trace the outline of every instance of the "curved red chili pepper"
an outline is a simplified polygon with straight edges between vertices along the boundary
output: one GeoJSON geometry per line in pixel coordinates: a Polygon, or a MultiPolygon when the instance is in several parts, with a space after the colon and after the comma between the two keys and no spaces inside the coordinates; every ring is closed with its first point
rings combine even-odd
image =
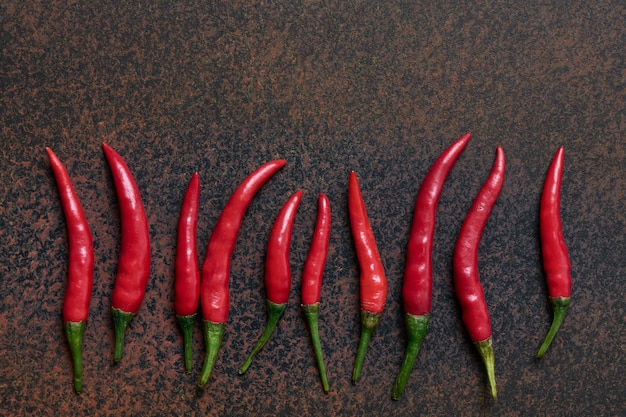
{"type": "Polygon", "coordinates": [[[348,204],[351,227],[360,268],[361,333],[352,376],[352,383],[356,384],[360,376],[363,363],[370,338],[378,324],[386,303],[387,285],[384,269],[369,220],[359,186],[355,171],[350,172],[348,187],[348,204]]]}
{"type": "Polygon", "coordinates": [[[264,330],[257,343],[240,368],[239,374],[245,373],[251,364],[254,358],[263,348],[270,338],[286,308],[291,286],[291,277],[289,255],[293,224],[302,196],[301,190],[294,193],[281,209],[273,225],[267,247],[265,270],[265,287],[267,299],[268,321],[264,330]]]}
{"type": "Polygon", "coordinates": [[[436,222],[436,213],[439,199],[446,179],[453,166],[471,138],[471,133],[467,133],[459,138],[443,152],[433,164],[421,185],[416,200],[410,236],[407,249],[406,262],[402,293],[408,341],[404,360],[392,390],[392,399],[399,399],[407,382],[423,340],[428,330],[429,315],[431,310],[432,280],[432,255],[433,239],[436,222]]]}
{"type": "Polygon", "coordinates": [[[570,272],[570,261],[563,235],[560,214],[560,195],[564,155],[564,147],[559,147],[552,161],[547,174],[543,189],[540,207],[540,233],[542,246],[543,262],[550,301],[553,307],[554,317],[549,331],[536,356],[538,358],[543,357],[559,329],[566,315],[570,302],[572,282],[570,272]]]}
{"type": "Polygon", "coordinates": [[[318,198],[318,214],[313,238],[304,267],[303,272],[301,295],[302,307],[304,314],[310,330],[314,352],[318,366],[323,389],[325,393],[329,393],[329,385],[327,379],[324,363],[318,328],[319,307],[322,279],[327,257],[329,243],[331,224],[331,213],[329,200],[325,194],[320,194],[318,198]]]}
{"type": "Polygon", "coordinates": [[[151,257],[148,224],[145,211],[137,185],[133,176],[122,157],[107,144],[102,143],[103,150],[111,170],[119,203],[121,226],[121,243],[117,274],[112,297],[112,310],[115,332],[115,344],[114,361],[119,361],[122,357],[125,330],[138,310],[143,300],[150,272],[151,257]]]}
{"type": "Polygon", "coordinates": [[[486,368],[493,399],[497,398],[492,340],[492,334],[489,315],[482,287],[479,280],[478,261],[478,250],[482,234],[492,209],[500,193],[504,180],[506,165],[504,153],[501,147],[497,147],[496,157],[490,173],[474,201],[462,225],[455,248],[453,261],[455,292],[461,306],[463,321],[472,341],[478,349],[486,368]]]}
{"type": "Polygon", "coordinates": [[[274,160],[263,165],[248,176],[238,187],[231,196],[223,210],[214,228],[209,241],[202,269],[202,276],[200,294],[201,308],[204,321],[204,331],[206,354],[198,385],[203,388],[208,381],[217,358],[229,312],[229,292],[228,285],[230,274],[230,266],[231,258],[242,220],[247,208],[257,192],[263,185],[270,178],[287,163],[283,160],[274,160]]]}
{"type": "Polygon", "coordinates": [[[63,307],[63,317],[65,332],[69,345],[73,362],[73,370],[74,388],[77,393],[82,393],[82,344],[86,321],[88,317],[91,294],[93,283],[94,256],[92,238],[87,220],[68,173],[62,163],[50,148],[46,148],[57,185],[66,221],[69,257],[68,261],[67,284],[63,307]]]}
{"type": "Polygon", "coordinates": [[[200,185],[199,174],[195,172],[188,185],[182,204],[178,225],[178,231],[175,270],[174,303],[174,309],[183,334],[184,350],[184,360],[186,372],[190,374],[192,367],[192,334],[199,304],[200,284],[200,275],[198,263],[196,237],[199,203],[200,185]]]}

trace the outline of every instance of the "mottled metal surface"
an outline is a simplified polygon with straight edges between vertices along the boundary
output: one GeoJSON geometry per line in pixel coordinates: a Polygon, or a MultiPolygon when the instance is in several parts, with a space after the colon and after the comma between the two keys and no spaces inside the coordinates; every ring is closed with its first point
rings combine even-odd
{"type": "Polygon", "coordinates": [[[0,245],[0,415],[219,416],[270,415],[609,416],[625,415],[626,337],[624,331],[626,158],[625,73],[626,8],[622,2],[491,2],[237,1],[38,2],[32,0],[0,4],[0,245]],[[181,336],[172,311],[176,224],[184,190],[194,170],[200,173],[202,185],[198,240],[200,262],[219,212],[238,183],[257,166],[276,157],[289,162],[257,195],[244,220],[232,261],[230,317],[215,370],[204,392],[195,388],[204,350],[199,319],[194,336],[194,373],[184,374],[181,336]],[[401,401],[391,401],[390,393],[405,345],[401,293],[404,258],[415,196],[426,171],[442,150],[467,130],[475,135],[448,178],[440,202],[433,257],[434,277],[431,326],[401,401]],[[492,404],[482,364],[464,329],[453,290],[450,258],[462,220],[491,165],[497,144],[504,147],[508,165],[504,188],[487,225],[480,248],[480,272],[492,320],[499,399],[492,404]],[[119,213],[113,185],[101,148],[106,141],[124,157],[136,177],[149,217],[153,267],[143,306],[127,331],[123,361],[114,366],[110,301],[119,250],[119,213]],[[50,145],[68,168],[95,236],[95,280],[84,346],[84,393],[79,396],[72,391],[71,362],[60,316],[68,261],[65,222],[44,147],[50,145]],[[569,315],[543,361],[533,359],[551,320],[541,262],[538,228],[538,206],[544,175],[559,145],[566,146],[561,218],[572,262],[573,294],[569,315]],[[347,177],[356,169],[389,281],[388,306],[370,344],[360,383],[351,386],[350,376],[358,339],[358,271],[346,209],[347,177]],[[274,336],[243,377],[236,372],[265,325],[263,265],[269,229],[283,201],[299,187],[306,192],[295,223],[291,254],[293,282],[290,304],[274,336]],[[322,393],[299,300],[301,271],[314,227],[317,193],[328,193],[333,211],[331,246],[322,293],[320,330],[332,392],[322,393]]]}

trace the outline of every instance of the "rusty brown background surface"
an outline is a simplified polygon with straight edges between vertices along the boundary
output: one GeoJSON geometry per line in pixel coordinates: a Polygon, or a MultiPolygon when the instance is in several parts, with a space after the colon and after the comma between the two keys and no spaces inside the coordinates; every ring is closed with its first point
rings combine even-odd
{"type": "Polygon", "coordinates": [[[0,415],[221,416],[268,415],[615,416],[626,414],[625,257],[626,146],[625,81],[626,9],[623,2],[411,1],[227,1],[45,2],[5,1],[0,6],[0,233],[0,415]],[[194,334],[194,373],[184,374],[180,333],[172,311],[176,225],[183,193],[192,172],[199,171],[202,185],[198,240],[200,262],[217,216],[237,184],[257,166],[276,157],[289,162],[259,193],[246,214],[233,257],[230,317],[215,371],[204,392],[195,388],[204,350],[199,319],[194,334]],[[405,253],[415,196],[427,169],[445,147],[467,130],[474,136],[449,177],[440,200],[433,257],[434,281],[431,326],[401,401],[393,402],[389,394],[405,348],[401,291],[405,253]],[[480,270],[492,321],[499,399],[490,401],[482,364],[464,329],[453,290],[451,258],[459,226],[491,166],[496,145],[503,145],[508,162],[506,182],[480,243],[480,270]],[[110,298],[116,271],[120,235],[117,199],[100,143],[107,142],[123,156],[136,177],[150,222],[152,269],[144,303],[127,332],[123,361],[113,366],[110,298]],[[92,228],[96,257],[95,280],[84,346],[84,393],[79,396],[72,391],[70,354],[62,331],[61,311],[67,267],[65,222],[44,146],[51,146],[68,168],[92,228]],[[538,231],[539,198],[547,166],[559,145],[566,146],[561,218],[572,262],[573,299],[568,318],[542,362],[532,359],[551,321],[542,267],[538,231]],[[354,387],[349,379],[358,338],[358,271],[346,210],[347,177],[356,169],[389,280],[387,308],[369,347],[361,381],[354,387]],[[293,281],[290,305],[274,336],[244,377],[236,372],[265,324],[263,265],[269,229],[282,203],[296,188],[305,190],[291,247],[293,281]],[[332,392],[323,395],[299,303],[301,273],[316,216],[316,195],[327,192],[334,212],[331,245],[324,281],[320,329],[332,392]]]}

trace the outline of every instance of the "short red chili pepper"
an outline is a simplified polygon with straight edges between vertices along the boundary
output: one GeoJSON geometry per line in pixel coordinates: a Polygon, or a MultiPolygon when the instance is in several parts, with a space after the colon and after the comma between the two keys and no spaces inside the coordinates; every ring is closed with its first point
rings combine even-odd
{"type": "Polygon", "coordinates": [[[360,295],[361,317],[361,333],[352,375],[352,383],[356,384],[360,377],[362,367],[370,338],[378,324],[385,306],[387,293],[387,283],[382,262],[368,217],[355,172],[351,171],[349,176],[348,193],[348,207],[352,233],[360,268],[360,295]]]}
{"type": "Polygon", "coordinates": [[[131,172],[122,157],[107,144],[102,143],[103,150],[111,170],[119,203],[121,226],[121,243],[117,274],[112,297],[112,311],[115,333],[115,342],[114,361],[119,361],[123,354],[124,332],[138,310],[143,300],[150,272],[151,257],[148,224],[146,214],[136,182],[131,172]]]}
{"type": "Polygon", "coordinates": [[[256,193],[272,176],[287,163],[283,160],[274,160],[263,165],[247,177],[238,187],[231,196],[215,226],[209,241],[202,269],[202,275],[200,297],[204,326],[205,345],[206,349],[205,358],[198,385],[203,388],[208,381],[217,358],[229,312],[229,284],[231,258],[244,214],[256,193]]]}
{"type": "Polygon", "coordinates": [[[550,301],[553,307],[554,318],[548,333],[537,354],[537,358],[543,357],[559,329],[565,317],[570,303],[572,282],[570,272],[570,261],[563,235],[560,214],[560,195],[564,155],[564,148],[560,147],[556,153],[549,168],[544,185],[540,207],[540,232],[543,258],[543,262],[550,301]]]}
{"type": "Polygon", "coordinates": [[[304,266],[303,273],[301,294],[302,308],[310,330],[314,352],[319,371],[323,389],[325,393],[329,393],[329,386],[327,378],[319,335],[318,323],[320,299],[322,279],[327,257],[329,243],[331,224],[331,212],[329,200],[325,194],[318,195],[318,212],[316,224],[310,249],[304,266]]]}
{"type": "Polygon", "coordinates": [[[198,216],[200,185],[199,174],[195,172],[188,185],[183,201],[178,224],[178,231],[175,270],[174,307],[177,319],[183,333],[184,361],[186,372],[190,373],[192,369],[192,336],[199,303],[200,285],[200,275],[198,263],[196,237],[198,216]]]}
{"type": "Polygon", "coordinates": [[[431,167],[418,192],[407,250],[405,271],[402,292],[405,315],[405,323],[407,331],[407,346],[404,360],[392,390],[392,399],[396,400],[400,398],[407,382],[423,340],[428,330],[429,317],[431,309],[432,281],[432,250],[438,202],[446,179],[453,166],[471,138],[471,133],[467,133],[459,138],[443,152],[431,167]]]}
{"type": "Polygon", "coordinates": [[[291,285],[291,277],[289,255],[293,224],[302,196],[302,191],[297,191],[289,198],[280,211],[273,225],[267,247],[265,270],[265,287],[267,299],[268,319],[266,326],[260,338],[240,368],[238,374],[244,374],[251,364],[255,356],[261,351],[272,335],[287,306],[291,285]]]}
{"type": "Polygon", "coordinates": [[[478,251],[482,234],[492,209],[501,191],[504,179],[506,166],[504,153],[501,147],[497,147],[496,157],[490,173],[474,201],[462,225],[455,248],[453,261],[455,292],[462,309],[462,317],[466,328],[472,341],[478,349],[486,368],[492,397],[497,398],[491,325],[488,310],[484,296],[484,292],[479,280],[478,261],[478,251]]]}
{"type": "Polygon", "coordinates": [[[59,159],[50,148],[46,148],[57,185],[66,221],[69,255],[67,284],[63,307],[63,317],[65,332],[72,356],[74,388],[77,393],[82,393],[82,349],[83,337],[89,310],[89,306],[93,282],[94,256],[91,232],[84,212],[67,171],[59,159]]]}

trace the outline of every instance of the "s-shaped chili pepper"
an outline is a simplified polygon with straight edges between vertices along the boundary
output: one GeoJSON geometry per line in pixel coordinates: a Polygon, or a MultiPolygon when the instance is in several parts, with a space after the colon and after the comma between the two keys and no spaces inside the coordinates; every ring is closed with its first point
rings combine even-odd
{"type": "Polygon", "coordinates": [[[87,220],[68,173],[62,163],[50,148],[46,148],[55,178],[65,216],[68,239],[68,249],[69,255],[67,284],[63,307],[63,317],[65,332],[69,345],[73,362],[73,370],[74,388],[77,393],[82,393],[82,350],[83,336],[89,311],[89,306],[93,282],[94,256],[92,238],[87,220]]]}
{"type": "Polygon", "coordinates": [[[302,309],[310,330],[314,352],[318,366],[323,389],[326,394],[330,391],[325,369],[318,329],[319,304],[320,298],[322,279],[327,256],[331,225],[331,211],[329,201],[325,194],[320,194],[318,198],[318,212],[316,224],[310,249],[304,266],[301,291],[302,309]]]}
{"type": "Polygon", "coordinates": [[[268,320],[265,328],[257,343],[240,368],[238,374],[244,374],[251,364],[254,358],[263,348],[270,338],[286,308],[291,286],[291,277],[289,255],[293,224],[302,196],[302,192],[300,189],[291,196],[281,209],[273,225],[267,247],[265,270],[265,287],[267,298],[268,320]]]}
{"type": "Polygon", "coordinates": [[[555,336],[565,317],[570,303],[572,281],[570,273],[570,262],[566,245],[564,240],[560,215],[560,194],[564,154],[564,148],[560,147],[554,156],[547,174],[543,190],[540,207],[540,233],[542,246],[543,262],[550,301],[553,307],[554,318],[548,333],[537,354],[537,358],[542,358],[555,336]]]}
{"type": "Polygon", "coordinates": [[[443,152],[431,167],[418,192],[407,250],[405,271],[402,291],[405,314],[405,323],[407,331],[407,344],[405,357],[392,390],[392,399],[396,400],[400,398],[407,382],[423,340],[428,330],[429,315],[431,310],[432,278],[432,256],[433,238],[436,222],[436,213],[439,199],[446,179],[451,169],[471,138],[471,133],[467,133],[459,138],[443,152]]]}
{"type": "Polygon", "coordinates": [[[143,300],[149,276],[151,259],[149,234],[147,218],[138,188],[134,178],[122,157],[107,144],[102,143],[103,150],[111,170],[119,203],[121,226],[121,243],[117,274],[112,297],[112,314],[115,332],[115,342],[114,361],[119,361],[123,354],[124,332],[138,310],[143,300]]]}
{"type": "Polygon", "coordinates": [[[504,153],[501,147],[497,147],[496,156],[492,169],[486,181],[481,188],[468,213],[461,228],[455,248],[453,261],[455,292],[462,308],[462,317],[466,328],[472,341],[478,349],[486,368],[492,397],[495,401],[497,397],[494,364],[494,357],[492,341],[492,333],[489,315],[484,296],[484,292],[479,280],[478,261],[478,251],[483,230],[488,220],[491,211],[500,193],[504,179],[506,166],[504,153]]]}
{"type": "Polygon", "coordinates": [[[198,215],[200,185],[199,174],[195,172],[189,183],[184,197],[179,219],[178,228],[175,270],[174,307],[177,319],[183,334],[185,372],[190,373],[192,369],[192,336],[199,303],[200,285],[200,274],[198,265],[196,235],[198,215]]]}
{"type": "Polygon", "coordinates": [[[247,208],[255,195],[265,182],[287,163],[283,160],[274,160],[263,165],[248,176],[238,187],[231,196],[223,210],[214,228],[209,241],[202,269],[202,277],[200,293],[201,306],[204,324],[205,351],[205,358],[198,385],[203,388],[208,381],[217,358],[229,312],[229,291],[228,287],[230,272],[230,262],[242,220],[247,208]]]}
{"type": "Polygon", "coordinates": [[[356,384],[360,377],[362,367],[370,338],[378,324],[386,303],[387,289],[387,283],[383,266],[368,217],[355,172],[351,171],[349,176],[348,193],[348,205],[351,228],[360,267],[360,294],[361,316],[361,333],[352,376],[352,383],[356,384]]]}

